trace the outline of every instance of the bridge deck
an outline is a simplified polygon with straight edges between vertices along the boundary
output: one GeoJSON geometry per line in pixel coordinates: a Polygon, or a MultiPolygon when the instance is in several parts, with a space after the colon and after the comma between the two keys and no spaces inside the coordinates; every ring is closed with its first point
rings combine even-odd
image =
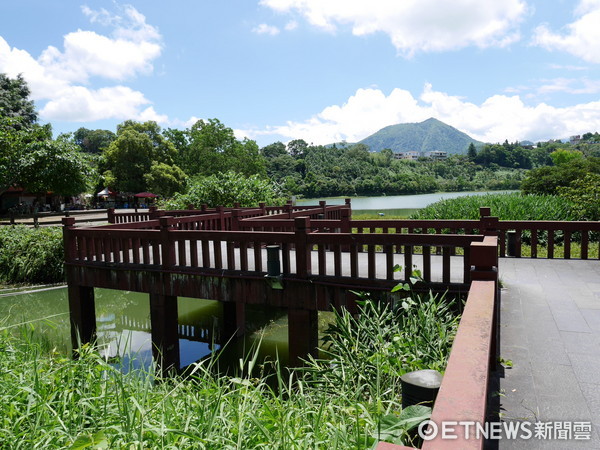
{"type": "Polygon", "coordinates": [[[502,258],[500,262],[500,279],[503,285],[501,305],[501,358],[512,361],[514,367],[505,369],[499,375],[501,412],[503,420],[548,421],[586,421],[592,423],[592,441],[571,441],[530,439],[526,442],[504,440],[500,441],[500,448],[600,448],[600,264],[596,261],[541,260],[502,258]]]}

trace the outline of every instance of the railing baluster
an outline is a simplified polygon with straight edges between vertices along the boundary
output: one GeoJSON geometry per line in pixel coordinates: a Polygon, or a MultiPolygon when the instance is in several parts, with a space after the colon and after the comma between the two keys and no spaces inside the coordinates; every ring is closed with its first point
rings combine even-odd
{"type": "Polygon", "coordinates": [[[516,229],[516,254],[515,256],[519,259],[522,255],[522,229],[516,229]]]}
{"type": "Polygon", "coordinates": [[[289,275],[291,271],[291,266],[290,247],[288,243],[282,243],[282,251],[281,255],[282,259],[282,270],[284,275],[289,275]]]}
{"type": "Polygon", "coordinates": [[[179,266],[187,266],[186,244],[186,240],[182,239],[179,239],[177,243],[178,257],[177,261],[179,266]]]}
{"type": "Polygon", "coordinates": [[[442,252],[442,261],[443,283],[450,283],[451,267],[451,251],[450,247],[443,247],[442,252]]]}
{"type": "Polygon", "coordinates": [[[569,231],[565,231],[564,234],[564,259],[570,259],[571,257],[571,232],[569,231]]]}
{"type": "Polygon", "coordinates": [[[151,264],[150,257],[150,244],[148,240],[143,240],[142,243],[142,250],[143,264],[151,264]]]}
{"type": "Polygon", "coordinates": [[[191,266],[195,268],[199,267],[198,264],[198,255],[197,240],[195,239],[190,239],[189,243],[190,247],[190,262],[191,266]]]}
{"type": "Polygon", "coordinates": [[[554,230],[550,229],[548,229],[547,234],[548,234],[547,247],[548,256],[546,256],[550,259],[554,259],[554,230]]]}
{"type": "Polygon", "coordinates": [[[538,235],[538,233],[537,229],[532,229],[531,232],[531,257],[533,258],[537,258],[538,235]]]}
{"type": "Polygon", "coordinates": [[[262,255],[261,243],[254,241],[252,247],[253,247],[254,257],[254,270],[258,272],[263,272],[262,255]]]}
{"type": "Polygon", "coordinates": [[[388,244],[384,246],[384,250],[386,255],[386,280],[394,280],[394,249],[392,244],[388,244]]]}
{"type": "Polygon", "coordinates": [[[431,246],[428,246],[424,245],[422,249],[423,249],[423,278],[425,282],[431,282],[431,246]]]}
{"type": "MultiPolygon", "coordinates": [[[[213,242],[214,262],[215,266],[214,268],[218,269],[222,269],[223,267],[222,254],[222,248],[221,241],[214,238],[213,242]]],[[[259,254],[260,252],[260,246],[259,248],[259,254]]],[[[255,251],[256,253],[256,249],[255,247],[255,251]]]]}
{"type": "Polygon", "coordinates": [[[319,244],[317,247],[318,269],[318,274],[322,276],[328,275],[327,274],[326,254],[325,249],[326,245],[324,244],[319,244]]]}
{"type": "Polygon", "coordinates": [[[413,266],[413,257],[412,259],[413,253],[413,246],[409,245],[405,245],[404,248],[405,253],[404,254],[404,265],[405,280],[409,280],[412,274],[413,266]]]}
{"type": "Polygon", "coordinates": [[[155,265],[161,265],[161,250],[159,241],[153,241],[151,242],[152,248],[152,264],[155,265]]]}
{"type": "Polygon", "coordinates": [[[582,230],[581,233],[581,259],[586,260],[588,259],[589,236],[589,235],[587,230],[582,230]]]}
{"type": "Polygon", "coordinates": [[[235,263],[235,245],[233,241],[228,241],[226,242],[226,246],[227,254],[226,252],[227,269],[230,270],[236,270],[235,263]]]}
{"type": "Polygon", "coordinates": [[[368,245],[368,277],[372,279],[376,279],[376,261],[375,246],[373,245],[368,245]]]}
{"type": "Polygon", "coordinates": [[[209,268],[211,267],[210,254],[210,244],[208,240],[207,239],[203,239],[199,242],[201,243],[202,251],[202,265],[201,267],[205,268],[209,268]]]}
{"type": "Polygon", "coordinates": [[[248,248],[247,242],[240,242],[240,256],[241,270],[243,271],[247,271],[248,269],[248,263],[247,246],[248,248]]]}
{"type": "Polygon", "coordinates": [[[333,246],[334,258],[334,273],[336,277],[340,277],[342,274],[342,266],[341,247],[338,243],[333,246]]]}
{"type": "Polygon", "coordinates": [[[358,268],[358,246],[355,242],[350,245],[350,264],[351,276],[356,279],[359,275],[358,268]]]}

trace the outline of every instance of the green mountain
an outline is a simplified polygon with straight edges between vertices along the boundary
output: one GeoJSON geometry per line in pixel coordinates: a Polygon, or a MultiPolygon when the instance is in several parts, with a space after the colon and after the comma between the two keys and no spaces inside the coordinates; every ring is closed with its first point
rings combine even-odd
{"type": "Polygon", "coordinates": [[[388,126],[359,142],[368,146],[371,151],[379,151],[388,148],[395,152],[416,151],[422,152],[437,151],[444,151],[450,154],[465,154],[471,141],[477,146],[482,145],[482,143],[473,139],[466,134],[434,118],[430,118],[420,123],[407,123],[388,126]]]}

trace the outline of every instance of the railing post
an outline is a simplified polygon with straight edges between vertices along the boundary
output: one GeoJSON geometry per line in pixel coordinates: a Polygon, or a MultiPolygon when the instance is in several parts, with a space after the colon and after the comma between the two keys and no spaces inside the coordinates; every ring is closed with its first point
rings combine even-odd
{"type": "Polygon", "coordinates": [[[107,209],[107,215],[108,223],[113,224],[115,223],[115,210],[114,208],[111,208],[107,209]]]}
{"type": "Polygon", "coordinates": [[[224,212],[224,207],[220,205],[216,207],[216,211],[219,215],[218,230],[223,231],[227,231],[225,230],[224,217],[225,219],[224,212]]]}
{"type": "Polygon", "coordinates": [[[203,212],[207,211],[208,207],[208,205],[206,204],[202,204],[201,207],[201,211],[203,211],[203,212]]]}
{"type": "Polygon", "coordinates": [[[34,218],[33,216],[34,224],[34,228],[38,228],[39,226],[39,216],[37,212],[35,213],[34,214],[34,218]]]}
{"type": "Polygon", "coordinates": [[[291,219],[293,218],[293,212],[292,205],[288,203],[283,207],[284,213],[288,213],[288,218],[291,219]]]}
{"type": "Polygon", "coordinates": [[[323,214],[325,219],[327,219],[327,210],[326,201],[319,201],[319,206],[322,210],[322,214],[323,214]]]}
{"type": "Polygon", "coordinates": [[[76,255],[76,246],[75,237],[71,234],[71,229],[75,224],[76,219],[73,217],[66,218],[62,218],[63,232],[63,239],[65,258],[65,262],[70,262],[74,260],[76,255]]]}
{"type": "Polygon", "coordinates": [[[231,227],[231,231],[239,231],[240,229],[240,214],[241,210],[239,209],[233,209],[231,213],[232,213],[231,227]]]}
{"type": "Polygon", "coordinates": [[[158,217],[157,214],[157,207],[155,206],[150,206],[149,209],[149,219],[152,220],[156,219],[158,217]]]}
{"type": "Polygon", "coordinates": [[[260,202],[259,205],[259,209],[260,207],[262,214],[260,215],[266,216],[267,214],[266,207],[266,203],[264,202],[260,202]]]}
{"type": "Polygon", "coordinates": [[[170,238],[170,228],[173,222],[174,217],[168,216],[163,216],[159,218],[161,235],[162,261],[162,266],[164,269],[168,269],[172,268],[175,264],[175,247],[173,243],[170,238]]]}
{"type": "MultiPolygon", "coordinates": [[[[352,230],[350,225],[351,215],[352,212],[350,208],[345,208],[340,211],[341,215],[341,219],[340,232],[343,233],[350,234],[352,230]]],[[[350,245],[343,245],[340,249],[344,252],[350,252],[350,245]]]]}
{"type": "Polygon", "coordinates": [[[187,209],[189,210],[193,210],[195,209],[194,205],[190,203],[190,204],[187,205],[187,209]]]}
{"type": "Polygon", "coordinates": [[[240,202],[234,202],[234,204],[233,208],[238,209],[241,207],[240,202]]]}
{"type": "Polygon", "coordinates": [[[296,262],[296,266],[297,276],[301,278],[305,278],[311,275],[311,269],[312,265],[311,258],[311,248],[309,248],[308,238],[308,234],[311,228],[310,219],[309,217],[299,217],[294,220],[295,230],[295,240],[296,262]]]}

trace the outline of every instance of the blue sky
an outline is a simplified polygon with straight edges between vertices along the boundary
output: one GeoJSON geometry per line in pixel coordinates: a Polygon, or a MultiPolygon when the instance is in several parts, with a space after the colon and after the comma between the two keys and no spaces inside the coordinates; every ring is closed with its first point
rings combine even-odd
{"type": "Polygon", "coordinates": [[[20,0],[0,4],[0,71],[14,77],[21,72],[29,83],[42,121],[52,123],[55,132],[71,132],[82,126],[115,130],[116,124],[128,119],[157,121],[162,127],[186,128],[199,119],[217,118],[236,131],[236,136],[254,138],[260,145],[300,138],[319,145],[344,140],[354,142],[394,123],[419,122],[433,116],[483,141],[543,140],[600,130],[600,0],[563,1],[499,0],[244,0],[104,1],[74,1],[20,0]]]}

